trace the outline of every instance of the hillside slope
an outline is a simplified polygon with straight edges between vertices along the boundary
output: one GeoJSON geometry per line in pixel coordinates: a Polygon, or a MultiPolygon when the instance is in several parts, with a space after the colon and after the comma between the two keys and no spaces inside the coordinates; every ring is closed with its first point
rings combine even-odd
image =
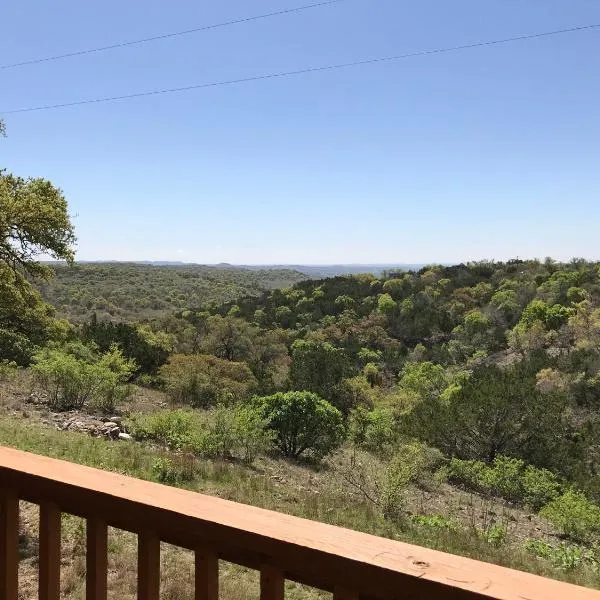
{"type": "Polygon", "coordinates": [[[127,321],[137,321],[155,318],[188,306],[201,307],[208,303],[229,301],[243,295],[257,296],[265,290],[289,286],[307,277],[296,271],[286,269],[268,270],[253,270],[231,267],[224,268],[200,265],[161,265],[134,263],[81,263],[73,266],[55,265],[56,277],[49,282],[40,284],[39,288],[47,302],[56,307],[60,315],[74,322],[85,320],[95,311],[100,318],[127,321]]]}

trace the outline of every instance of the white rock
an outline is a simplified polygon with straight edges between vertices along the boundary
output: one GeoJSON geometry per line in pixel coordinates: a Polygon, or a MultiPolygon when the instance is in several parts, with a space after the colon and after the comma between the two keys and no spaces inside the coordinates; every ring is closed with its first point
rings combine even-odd
{"type": "Polygon", "coordinates": [[[118,439],[123,440],[132,440],[132,436],[129,434],[122,432],[118,434],[118,439]]]}

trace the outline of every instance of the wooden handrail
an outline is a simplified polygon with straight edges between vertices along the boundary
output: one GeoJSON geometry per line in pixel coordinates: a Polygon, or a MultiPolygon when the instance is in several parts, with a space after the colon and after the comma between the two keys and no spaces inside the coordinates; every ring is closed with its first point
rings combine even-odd
{"type": "Polygon", "coordinates": [[[139,599],[158,598],[159,540],[196,551],[196,598],[217,599],[218,558],[258,570],[261,574],[261,599],[276,600],[283,598],[283,581],[287,579],[333,592],[335,599],[353,598],[455,600],[600,600],[600,592],[489,564],[374,536],[115,474],[5,448],[0,448],[0,502],[2,509],[0,520],[0,600],[16,600],[15,568],[15,498],[40,504],[43,512],[44,536],[40,566],[49,589],[41,592],[40,598],[56,598],[56,515],[58,510],[88,519],[88,598],[106,598],[105,561],[99,554],[106,550],[105,529],[107,525],[139,534],[139,599]]]}

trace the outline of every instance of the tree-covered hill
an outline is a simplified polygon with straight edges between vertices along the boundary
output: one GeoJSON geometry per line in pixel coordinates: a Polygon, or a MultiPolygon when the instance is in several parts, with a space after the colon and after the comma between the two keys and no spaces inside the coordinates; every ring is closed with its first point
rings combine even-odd
{"type": "Polygon", "coordinates": [[[46,301],[57,308],[59,314],[75,322],[87,319],[94,311],[100,318],[127,321],[136,321],[155,318],[188,306],[200,307],[210,302],[226,302],[244,295],[259,295],[265,290],[290,285],[305,278],[304,274],[291,270],[253,270],[231,267],[224,268],[200,265],[162,265],[131,263],[81,263],[70,266],[57,264],[52,265],[57,275],[48,282],[39,283],[39,288],[46,301]]]}

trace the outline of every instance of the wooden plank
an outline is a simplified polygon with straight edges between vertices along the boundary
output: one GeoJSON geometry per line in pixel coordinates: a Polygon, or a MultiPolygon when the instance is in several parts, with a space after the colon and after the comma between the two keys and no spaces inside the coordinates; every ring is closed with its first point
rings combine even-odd
{"type": "Polygon", "coordinates": [[[266,556],[275,557],[286,578],[332,592],[340,585],[361,595],[377,597],[384,600],[402,597],[443,598],[447,600],[523,600],[600,600],[600,592],[473,560],[261,509],[72,464],[0,447],[0,487],[14,488],[21,499],[37,502],[53,499],[67,512],[80,516],[104,515],[109,525],[130,531],[152,530],[165,542],[196,550],[198,540],[206,540],[223,559],[259,570],[266,556]]]}
{"type": "Polygon", "coordinates": [[[39,545],[39,600],[60,600],[60,572],[61,550],[61,513],[57,505],[50,502],[44,502],[40,506],[39,545]]]}
{"type": "Polygon", "coordinates": [[[218,558],[214,551],[207,547],[201,546],[195,550],[195,600],[218,600],[219,596],[219,569],[218,558]]]}
{"type": "Polygon", "coordinates": [[[19,501],[15,491],[8,489],[0,490],[0,600],[18,600],[19,533],[19,501]]]}
{"type": "Polygon", "coordinates": [[[266,564],[260,568],[260,600],[284,600],[284,589],[285,579],[282,572],[276,567],[266,564]]]}
{"type": "Polygon", "coordinates": [[[160,586],[160,539],[152,532],[143,532],[138,535],[138,591],[137,596],[138,600],[159,600],[160,586]]]}
{"type": "Polygon", "coordinates": [[[105,521],[95,517],[87,519],[86,544],[86,600],[107,600],[108,545],[108,528],[105,521]]]}

